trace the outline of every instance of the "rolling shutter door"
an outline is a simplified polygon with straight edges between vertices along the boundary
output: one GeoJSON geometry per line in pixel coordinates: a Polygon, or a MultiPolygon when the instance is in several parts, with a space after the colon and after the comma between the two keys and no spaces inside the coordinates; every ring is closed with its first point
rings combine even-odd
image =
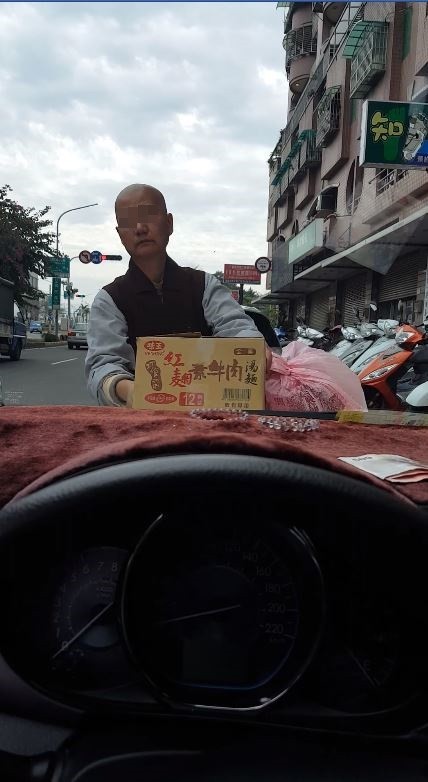
{"type": "Polygon", "coordinates": [[[386,275],[382,275],[379,281],[379,287],[378,298],[379,302],[390,301],[412,297],[416,297],[418,285],[418,273],[426,268],[426,259],[420,258],[404,257],[395,261],[390,270],[386,275]]]}
{"type": "Polygon", "coordinates": [[[309,327],[322,331],[328,326],[329,306],[329,286],[312,294],[310,298],[310,308],[309,327]]]}
{"type": "Polygon", "coordinates": [[[362,316],[366,301],[366,288],[367,272],[363,272],[350,279],[344,284],[342,301],[343,325],[353,325],[356,320],[355,309],[359,310],[360,316],[362,316]]]}

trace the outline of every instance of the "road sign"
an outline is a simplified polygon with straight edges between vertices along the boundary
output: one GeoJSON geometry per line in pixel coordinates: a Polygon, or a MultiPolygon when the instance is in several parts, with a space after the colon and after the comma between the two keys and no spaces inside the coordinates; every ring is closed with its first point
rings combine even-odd
{"type": "Polygon", "coordinates": [[[102,253],[99,251],[92,251],[90,254],[90,258],[93,264],[100,264],[102,261],[102,253]]]}
{"type": "Polygon", "coordinates": [[[57,277],[68,277],[70,273],[70,259],[66,257],[65,258],[59,259],[60,258],[50,259],[45,262],[45,270],[46,276],[57,277]]]}
{"type": "Polygon", "coordinates": [[[265,257],[260,257],[256,260],[255,264],[255,268],[262,274],[267,273],[271,268],[271,262],[269,258],[265,257]]]}
{"type": "Polygon", "coordinates": [[[252,265],[224,264],[224,282],[239,284],[261,284],[261,276],[259,271],[252,265]]]}
{"type": "Polygon", "coordinates": [[[88,265],[91,261],[91,255],[90,251],[84,250],[79,253],[79,260],[83,263],[88,265]]]}
{"type": "Polygon", "coordinates": [[[61,277],[53,277],[52,282],[52,309],[56,310],[60,310],[61,300],[61,277]]]}

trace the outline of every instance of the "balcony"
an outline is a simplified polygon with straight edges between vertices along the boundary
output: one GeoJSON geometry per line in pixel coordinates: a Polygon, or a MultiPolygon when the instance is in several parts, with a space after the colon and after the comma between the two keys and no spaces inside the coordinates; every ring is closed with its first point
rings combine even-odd
{"type": "Polygon", "coordinates": [[[272,188],[269,199],[269,206],[272,207],[279,206],[285,201],[287,196],[288,182],[284,177],[279,183],[272,188]]]}
{"type": "Polygon", "coordinates": [[[302,132],[295,141],[286,157],[271,183],[272,188],[269,203],[272,207],[280,201],[284,201],[288,193],[290,186],[294,180],[305,174],[307,169],[319,165],[321,161],[321,152],[316,145],[315,130],[307,129],[302,132]]]}
{"type": "Polygon", "coordinates": [[[318,166],[321,162],[321,151],[316,144],[316,131],[312,130],[302,131],[299,140],[301,142],[299,158],[299,163],[300,169],[312,168],[318,166]]]}
{"type": "Polygon", "coordinates": [[[341,86],[332,86],[326,90],[318,105],[316,111],[317,117],[316,148],[325,147],[333,136],[339,131],[341,116],[341,86]]]}
{"type": "Polygon", "coordinates": [[[290,31],[284,36],[283,45],[286,52],[286,70],[289,81],[290,90],[294,93],[298,94],[302,93],[309,79],[311,70],[314,63],[317,49],[317,40],[313,33],[312,22],[290,31]]]}
{"type": "Polygon", "coordinates": [[[343,12],[343,2],[324,2],[323,14],[325,19],[333,25],[337,23],[343,12]]]}
{"type": "Polygon", "coordinates": [[[350,52],[354,51],[351,62],[350,93],[350,99],[360,99],[364,98],[384,73],[386,68],[386,64],[388,33],[388,26],[387,22],[360,21],[354,27],[349,36],[351,40],[347,42],[344,52],[344,57],[349,57],[350,52]]]}
{"type": "Polygon", "coordinates": [[[405,178],[408,174],[408,170],[404,169],[390,169],[386,168],[379,171],[376,177],[376,196],[380,195],[392,187],[398,182],[405,178]]]}

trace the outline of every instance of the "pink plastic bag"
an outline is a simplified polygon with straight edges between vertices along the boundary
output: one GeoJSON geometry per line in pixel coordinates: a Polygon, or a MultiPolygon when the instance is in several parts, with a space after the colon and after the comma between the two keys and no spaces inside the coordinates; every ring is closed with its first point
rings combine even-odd
{"type": "Polygon", "coordinates": [[[335,412],[342,409],[367,411],[363,390],[357,376],[336,357],[317,349],[312,348],[295,340],[282,350],[282,357],[273,353],[271,370],[266,381],[266,407],[271,410],[335,412]]]}

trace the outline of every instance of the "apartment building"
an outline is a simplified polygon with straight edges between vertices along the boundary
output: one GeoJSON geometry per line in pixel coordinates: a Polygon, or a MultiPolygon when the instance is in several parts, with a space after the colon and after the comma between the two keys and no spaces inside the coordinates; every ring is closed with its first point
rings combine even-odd
{"type": "Polygon", "coordinates": [[[266,303],[279,304],[281,322],[293,326],[298,315],[318,330],[335,323],[353,323],[355,307],[367,317],[371,300],[378,304],[378,317],[405,317],[418,324],[428,311],[428,170],[406,170],[360,167],[362,108],[365,100],[428,102],[428,3],[360,2],[277,3],[284,8],[284,32],[285,66],[289,87],[288,120],[269,158],[269,194],[267,232],[272,269],[266,303]]]}

